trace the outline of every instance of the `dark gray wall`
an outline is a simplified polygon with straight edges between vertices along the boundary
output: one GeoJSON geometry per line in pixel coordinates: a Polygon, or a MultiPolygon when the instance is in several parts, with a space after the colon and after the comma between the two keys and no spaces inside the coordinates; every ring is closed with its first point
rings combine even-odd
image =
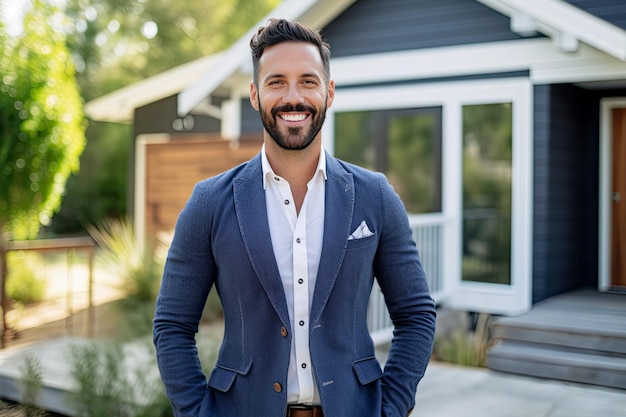
{"type": "Polygon", "coordinates": [[[178,118],[177,111],[177,95],[168,97],[135,109],[135,116],[134,135],[136,138],[139,134],[164,133],[176,134],[185,133],[220,133],[221,125],[220,120],[207,116],[192,116],[194,120],[192,129],[183,131],[174,129],[172,123],[178,118]]]}
{"type": "Polygon", "coordinates": [[[534,199],[533,246],[533,302],[537,302],[554,295],[584,286],[597,286],[598,272],[598,202],[599,106],[588,91],[569,85],[539,85],[534,88],[535,103],[534,116],[534,199]]]}
{"type": "Polygon", "coordinates": [[[473,0],[359,0],[347,9],[322,30],[330,44],[332,57],[339,57],[363,54],[437,47],[496,41],[520,39],[520,36],[510,31],[510,22],[509,18],[473,0]]]}
{"type": "Polygon", "coordinates": [[[585,11],[603,19],[621,28],[626,30],[626,1],[622,0],[565,0],[569,3],[585,11]]]}
{"type": "Polygon", "coordinates": [[[253,135],[262,133],[263,126],[260,120],[259,114],[252,106],[249,99],[247,98],[241,100],[241,136],[253,135]]]}

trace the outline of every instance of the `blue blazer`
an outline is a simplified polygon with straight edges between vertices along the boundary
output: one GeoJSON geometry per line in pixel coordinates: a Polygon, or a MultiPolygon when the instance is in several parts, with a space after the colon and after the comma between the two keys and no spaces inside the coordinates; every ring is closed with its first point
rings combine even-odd
{"type": "MultiPolygon", "coordinates": [[[[154,341],[163,383],[177,417],[285,417],[287,408],[287,375],[292,339],[286,299],[272,249],[262,179],[261,154],[248,162],[220,175],[198,183],[179,217],[165,267],[154,320],[154,341]],[[217,362],[208,380],[202,372],[196,349],[195,338],[207,295],[214,285],[223,305],[225,331],[217,362]]],[[[405,417],[414,406],[417,384],[423,376],[431,354],[436,314],[403,204],[383,176],[327,156],[327,173],[323,245],[310,316],[310,349],[315,379],[325,417],[405,417]],[[376,358],[366,322],[368,302],[374,279],[378,280],[395,327],[394,336],[383,371],[376,358]],[[365,220],[373,235],[366,238],[348,240],[348,236],[365,220]]]]}

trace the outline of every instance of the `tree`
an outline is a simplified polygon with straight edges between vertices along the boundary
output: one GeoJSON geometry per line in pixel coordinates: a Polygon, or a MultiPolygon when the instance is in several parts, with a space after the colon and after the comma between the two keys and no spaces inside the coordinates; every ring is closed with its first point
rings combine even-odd
{"type": "Polygon", "coordinates": [[[24,19],[24,31],[15,39],[9,38],[1,28],[0,43],[0,160],[0,231],[8,232],[16,239],[32,238],[36,236],[42,224],[48,224],[55,211],[59,208],[68,177],[79,170],[79,157],[85,145],[85,123],[82,110],[82,101],[78,90],[70,54],[66,46],[64,32],[59,29],[59,16],[52,7],[41,0],[34,0],[24,19]]]}

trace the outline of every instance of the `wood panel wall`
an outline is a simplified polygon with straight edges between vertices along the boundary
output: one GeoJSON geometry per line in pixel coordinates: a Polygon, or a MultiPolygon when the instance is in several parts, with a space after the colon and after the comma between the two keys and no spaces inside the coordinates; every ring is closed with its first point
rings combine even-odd
{"type": "Polygon", "coordinates": [[[229,141],[218,139],[210,140],[177,140],[166,143],[146,144],[146,168],[145,179],[146,183],[145,218],[146,231],[149,238],[154,238],[159,231],[171,232],[174,228],[178,216],[190,195],[196,183],[206,178],[214,176],[248,160],[258,153],[261,147],[261,141],[244,141],[234,148],[229,141]]]}

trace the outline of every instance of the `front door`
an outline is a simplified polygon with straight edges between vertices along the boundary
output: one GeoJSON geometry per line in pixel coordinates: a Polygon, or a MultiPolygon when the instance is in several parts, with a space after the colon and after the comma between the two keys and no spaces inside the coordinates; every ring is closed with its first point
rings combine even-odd
{"type": "Polygon", "coordinates": [[[611,288],[618,290],[626,290],[626,108],[614,108],[612,111],[612,139],[613,143],[612,164],[613,169],[612,178],[612,193],[611,226],[611,288]]]}

